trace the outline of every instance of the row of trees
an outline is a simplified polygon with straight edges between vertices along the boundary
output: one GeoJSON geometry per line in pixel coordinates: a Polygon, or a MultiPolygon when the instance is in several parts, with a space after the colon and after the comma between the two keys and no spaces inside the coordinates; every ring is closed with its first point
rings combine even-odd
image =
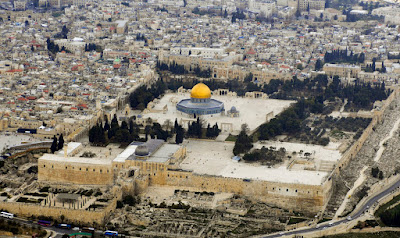
{"type": "Polygon", "coordinates": [[[211,71],[209,68],[205,70],[200,69],[199,65],[198,67],[197,65],[193,70],[190,66],[190,69],[188,70],[182,65],[177,64],[176,62],[172,62],[172,63],[168,65],[168,64],[158,61],[157,61],[156,65],[157,69],[161,70],[162,71],[169,71],[174,74],[181,75],[192,73],[193,73],[198,77],[206,78],[210,78],[211,76],[211,71]]]}
{"type": "Polygon", "coordinates": [[[331,52],[326,52],[324,56],[324,62],[327,63],[348,63],[353,64],[360,63],[364,63],[365,59],[365,55],[364,53],[354,54],[353,51],[348,52],[347,48],[346,50],[334,50],[331,52]]]}
{"type": "Polygon", "coordinates": [[[85,52],[95,51],[99,52],[102,52],[102,47],[98,45],[97,45],[94,43],[88,43],[90,44],[85,44],[85,52]]]}
{"type": "Polygon", "coordinates": [[[357,80],[352,84],[342,84],[338,76],[334,76],[333,80],[329,82],[327,75],[319,75],[311,79],[307,78],[303,80],[300,80],[295,77],[293,79],[282,82],[272,82],[265,86],[264,89],[268,89],[270,92],[263,91],[267,93],[275,92],[270,98],[285,99],[295,99],[300,97],[303,95],[308,95],[308,97],[322,97],[322,101],[326,100],[333,101],[337,98],[343,99],[348,99],[349,104],[356,108],[371,109],[374,102],[380,100],[385,100],[391,92],[386,90],[384,82],[375,84],[361,82],[357,80]],[[275,86],[271,87],[271,83],[275,86]]]}
{"type": "Polygon", "coordinates": [[[147,38],[143,35],[145,34],[137,33],[136,37],[136,41],[145,41],[146,44],[147,42],[147,38]]]}
{"type": "MultiPolygon", "coordinates": [[[[60,48],[56,43],[55,45],[54,41],[51,41],[50,38],[47,38],[47,47],[48,51],[54,54],[58,53],[59,52],[66,51],[64,52],[70,53],[70,51],[69,51],[63,46],[60,48]]],[[[33,52],[32,48],[31,49],[33,52]]]]}
{"type": "Polygon", "coordinates": [[[299,132],[301,129],[301,124],[304,119],[311,113],[321,113],[323,109],[323,101],[321,101],[321,98],[317,99],[314,98],[308,99],[301,98],[297,103],[285,110],[277,116],[268,122],[261,125],[258,129],[258,133],[259,139],[263,140],[267,140],[278,135],[285,134],[293,134],[299,132]]]}
{"type": "Polygon", "coordinates": [[[146,108],[149,102],[150,102],[164,93],[167,88],[167,87],[163,80],[161,79],[160,79],[150,87],[148,89],[148,87],[144,85],[138,88],[132,93],[130,94],[129,98],[130,106],[134,109],[138,110],[142,110],[146,108]]]}
{"type": "Polygon", "coordinates": [[[119,123],[115,114],[110,125],[106,117],[105,124],[99,123],[91,128],[89,131],[89,141],[95,145],[104,146],[111,142],[126,144],[130,143],[134,140],[140,140],[139,135],[140,131],[140,127],[130,119],[129,123],[129,127],[127,121],[122,121],[121,126],[119,123]]]}
{"type": "MultiPolygon", "coordinates": [[[[190,137],[203,138],[203,132],[204,128],[202,127],[203,123],[200,118],[188,125],[189,127],[187,133],[182,126],[178,124],[176,119],[173,127],[168,125],[163,127],[163,126],[156,122],[146,125],[143,129],[143,133],[145,134],[145,138],[140,138],[141,128],[142,126],[137,124],[132,120],[129,121],[129,126],[126,121],[119,122],[115,114],[110,125],[106,118],[105,123],[98,123],[89,130],[89,140],[93,145],[104,146],[111,142],[115,143],[128,144],[134,141],[147,141],[149,138],[156,139],[154,138],[166,140],[176,134],[175,141],[178,144],[182,143],[185,136],[190,137]]],[[[206,138],[214,138],[218,136],[220,132],[217,123],[212,127],[208,124],[205,135],[206,138]]]]}
{"type": "Polygon", "coordinates": [[[61,32],[58,33],[54,35],[54,38],[65,39],[67,39],[67,35],[69,31],[69,30],[66,26],[65,24],[62,28],[61,32]]]}
{"type": "Polygon", "coordinates": [[[246,19],[246,17],[243,11],[244,10],[242,10],[238,8],[237,7],[236,12],[233,13],[232,16],[231,22],[234,23],[235,23],[237,19],[242,20],[246,19]]]}
{"type": "Polygon", "coordinates": [[[63,148],[64,142],[63,136],[62,133],[59,137],[58,141],[57,138],[54,134],[53,139],[53,140],[52,144],[50,148],[51,152],[53,153],[63,148]]]}
{"type": "MultiPolygon", "coordinates": [[[[197,117],[197,120],[192,122],[191,124],[189,121],[188,126],[187,136],[189,137],[192,137],[203,138],[203,124],[202,119],[201,121],[199,117],[197,117]]],[[[220,130],[218,127],[217,122],[212,128],[209,123],[206,130],[206,135],[205,133],[206,138],[214,138],[218,136],[220,132],[220,130]]]]}
{"type": "Polygon", "coordinates": [[[373,60],[372,64],[367,64],[365,70],[364,68],[365,72],[371,72],[378,71],[382,73],[386,73],[386,68],[384,64],[384,61],[382,61],[381,66],[381,68],[379,69],[376,68],[376,58],[373,58],[373,60]]]}
{"type": "Polygon", "coordinates": [[[391,93],[385,89],[385,83],[374,84],[361,82],[357,80],[354,84],[342,84],[338,76],[334,76],[332,81],[328,80],[328,76],[320,74],[313,78],[308,78],[301,80],[294,76],[292,80],[284,80],[273,79],[267,84],[262,85],[251,82],[244,82],[237,80],[222,81],[213,79],[202,81],[196,79],[194,80],[170,79],[167,84],[162,79],[158,81],[148,89],[143,86],[130,95],[130,102],[132,107],[136,109],[143,110],[149,102],[163,94],[167,89],[175,91],[182,86],[185,88],[190,89],[199,82],[203,82],[207,84],[212,91],[221,88],[225,88],[231,91],[236,92],[238,96],[244,96],[246,92],[257,91],[261,91],[268,94],[271,98],[282,99],[298,99],[308,94],[308,97],[321,98],[319,101],[329,100],[333,101],[337,98],[343,99],[348,99],[349,105],[356,108],[371,109],[374,102],[378,100],[384,100],[391,93]]]}

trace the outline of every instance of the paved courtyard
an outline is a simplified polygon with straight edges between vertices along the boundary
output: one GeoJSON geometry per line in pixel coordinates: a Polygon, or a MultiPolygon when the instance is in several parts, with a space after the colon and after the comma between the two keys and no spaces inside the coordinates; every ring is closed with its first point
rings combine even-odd
{"type": "MultiPolygon", "coordinates": [[[[226,113],[233,105],[240,113],[240,117],[229,117],[225,115],[216,114],[212,115],[202,116],[200,117],[212,126],[217,122],[221,129],[221,123],[231,123],[233,128],[233,133],[239,133],[242,124],[247,124],[251,131],[255,129],[267,120],[267,115],[272,112],[272,117],[268,118],[271,119],[288,107],[295,101],[288,100],[266,99],[260,99],[224,96],[212,96],[212,98],[223,102],[226,113]]],[[[181,100],[190,98],[190,93],[169,93],[160,99],[153,109],[156,112],[151,112],[143,115],[144,118],[151,118],[158,121],[158,123],[162,124],[167,120],[174,122],[176,118],[179,122],[192,119],[187,114],[177,111],[176,104],[181,100]],[[164,114],[162,111],[166,105],[168,109],[164,114]]],[[[187,127],[186,122],[183,127],[187,127]]]]}
{"type": "Polygon", "coordinates": [[[215,142],[211,143],[207,141],[189,140],[187,144],[187,156],[180,165],[182,169],[194,171],[194,173],[236,178],[246,179],[261,180],[286,183],[293,183],[315,185],[322,184],[325,179],[328,175],[328,172],[321,171],[299,170],[300,169],[293,170],[287,168],[287,162],[277,167],[270,167],[242,162],[236,162],[232,160],[234,143],[222,142],[215,142]]]}

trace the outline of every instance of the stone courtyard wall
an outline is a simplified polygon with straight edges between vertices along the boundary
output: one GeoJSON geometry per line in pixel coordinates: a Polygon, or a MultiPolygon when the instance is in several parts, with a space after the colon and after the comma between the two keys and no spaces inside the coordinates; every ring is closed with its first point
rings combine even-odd
{"type": "Polygon", "coordinates": [[[106,185],[114,183],[114,174],[110,164],[108,165],[100,165],[80,163],[72,163],[68,162],[68,158],[66,158],[65,161],[49,161],[38,159],[38,180],[46,182],[67,183],[77,184],[100,185],[106,185]]]}
{"type": "Polygon", "coordinates": [[[149,186],[156,185],[165,185],[182,187],[182,189],[189,188],[200,191],[215,192],[225,192],[245,195],[283,208],[310,213],[318,213],[326,204],[330,197],[332,183],[331,178],[320,185],[290,184],[275,182],[252,180],[214,176],[193,174],[191,171],[168,170],[168,171],[147,175],[149,186]]]}

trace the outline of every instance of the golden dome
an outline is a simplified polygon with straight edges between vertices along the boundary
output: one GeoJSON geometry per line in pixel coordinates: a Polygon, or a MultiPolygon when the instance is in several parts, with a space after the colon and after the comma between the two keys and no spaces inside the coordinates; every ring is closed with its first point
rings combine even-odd
{"type": "Polygon", "coordinates": [[[191,98],[204,99],[210,98],[211,96],[211,92],[208,86],[203,83],[198,83],[192,88],[191,93],[191,98]]]}

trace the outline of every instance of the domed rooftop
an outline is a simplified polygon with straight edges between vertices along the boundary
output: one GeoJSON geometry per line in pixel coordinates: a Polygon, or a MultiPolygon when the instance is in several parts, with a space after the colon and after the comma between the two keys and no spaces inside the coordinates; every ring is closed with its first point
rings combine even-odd
{"type": "Polygon", "coordinates": [[[232,106],[230,111],[233,112],[237,112],[237,110],[235,106],[232,106]]]}
{"type": "Polygon", "coordinates": [[[143,145],[139,145],[135,150],[135,155],[138,156],[145,156],[149,155],[149,151],[147,147],[148,146],[143,145]]]}
{"type": "Polygon", "coordinates": [[[208,86],[203,83],[198,83],[192,88],[191,93],[191,98],[202,99],[212,98],[211,97],[211,92],[208,86]]]}

